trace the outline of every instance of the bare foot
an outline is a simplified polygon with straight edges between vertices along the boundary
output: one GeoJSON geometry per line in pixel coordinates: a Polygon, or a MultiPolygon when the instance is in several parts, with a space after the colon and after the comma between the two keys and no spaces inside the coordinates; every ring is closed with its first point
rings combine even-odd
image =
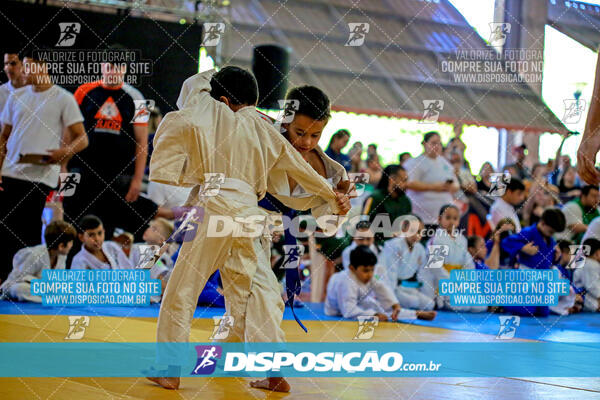
{"type": "Polygon", "coordinates": [[[149,380],[158,384],[164,388],[167,389],[175,390],[179,388],[180,382],[180,378],[178,377],[147,377],[149,380]]]}
{"type": "Polygon", "coordinates": [[[251,382],[250,386],[254,388],[259,388],[279,392],[289,392],[291,388],[288,382],[282,377],[271,377],[265,379],[251,382]]]}
{"type": "Polygon", "coordinates": [[[418,319],[425,320],[433,320],[436,316],[436,311],[416,311],[416,315],[418,319]]]}

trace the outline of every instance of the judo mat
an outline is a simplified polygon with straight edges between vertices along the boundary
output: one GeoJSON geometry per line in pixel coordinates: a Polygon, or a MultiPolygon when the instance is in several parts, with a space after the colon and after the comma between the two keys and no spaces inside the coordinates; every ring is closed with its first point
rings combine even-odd
{"type": "MultiPolygon", "coordinates": [[[[288,378],[293,390],[290,394],[271,393],[248,387],[251,378],[182,378],[181,389],[177,391],[165,390],[142,378],[0,378],[0,399],[7,399],[229,399],[362,399],[376,397],[380,399],[460,399],[464,398],[491,399],[505,398],[510,399],[600,399],[600,378],[526,378],[492,377],[451,378],[437,377],[407,378],[288,378]]],[[[147,307],[47,307],[37,304],[0,301],[0,342],[64,342],[69,328],[68,315],[88,315],[90,321],[81,342],[154,342],[156,338],[156,319],[159,309],[158,304],[147,307]]],[[[380,322],[371,340],[381,342],[455,343],[495,342],[499,327],[498,314],[459,314],[452,312],[440,312],[434,321],[408,321],[396,323],[380,322]]],[[[548,341],[599,342],[598,316],[589,313],[565,317],[552,316],[544,319],[522,317],[513,340],[523,342],[548,341]]],[[[282,327],[289,342],[352,342],[357,332],[357,322],[323,315],[323,304],[306,303],[305,307],[297,309],[299,317],[307,324],[308,335],[298,326],[287,307],[282,327]]],[[[198,307],[193,321],[190,340],[194,342],[208,342],[214,327],[213,316],[222,316],[224,309],[198,307]]]]}
{"type": "MultiPolygon", "coordinates": [[[[600,343],[600,315],[591,313],[580,313],[574,315],[564,316],[552,315],[546,318],[532,317],[521,317],[520,324],[515,333],[515,337],[523,339],[557,342],[591,342],[600,343]]],[[[50,307],[35,303],[0,301],[0,315],[78,315],[123,317],[127,318],[138,317],[154,318],[158,317],[160,305],[156,303],[146,307],[118,307],[114,306],[98,307],[50,307]]],[[[436,318],[432,321],[413,320],[400,322],[429,327],[435,327],[466,332],[473,334],[497,335],[499,328],[499,316],[504,314],[476,313],[460,313],[452,311],[438,311],[436,318]]],[[[327,316],[324,312],[323,303],[304,303],[304,307],[295,308],[297,316],[303,321],[344,321],[344,318],[327,316]]],[[[224,308],[198,306],[194,314],[194,318],[210,318],[222,316],[225,312],[224,308]]],[[[294,320],[290,309],[286,307],[283,320],[294,320]]]]}

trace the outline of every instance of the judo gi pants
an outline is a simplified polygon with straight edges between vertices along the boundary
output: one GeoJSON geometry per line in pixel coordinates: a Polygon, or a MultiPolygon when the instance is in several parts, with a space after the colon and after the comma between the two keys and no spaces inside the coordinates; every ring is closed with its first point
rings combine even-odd
{"type": "Polygon", "coordinates": [[[433,310],[435,305],[435,301],[424,294],[420,292],[417,288],[409,288],[401,286],[397,286],[395,292],[396,296],[398,299],[399,305],[404,308],[420,310],[433,310]]]}
{"type": "Polygon", "coordinates": [[[31,284],[27,282],[17,282],[9,286],[7,290],[8,297],[13,300],[21,301],[25,301],[38,303],[42,303],[42,297],[38,296],[31,295],[31,284]]]}
{"type": "MultiPolygon", "coordinates": [[[[207,281],[216,269],[220,270],[225,300],[226,314],[233,317],[233,324],[225,341],[232,342],[284,342],[284,334],[280,326],[283,317],[284,305],[280,292],[280,287],[271,267],[268,255],[268,245],[261,236],[252,237],[231,233],[223,236],[211,234],[212,219],[223,217],[245,217],[267,214],[255,205],[250,205],[219,195],[208,200],[204,207],[204,220],[199,225],[193,241],[184,243],[164,294],[159,315],[157,334],[157,342],[177,343],[188,342],[192,321],[198,298],[207,281]]],[[[171,365],[183,365],[177,353],[169,351],[169,346],[158,346],[158,362],[171,365]]],[[[194,341],[204,341],[208,338],[202,337],[194,341]]]]}

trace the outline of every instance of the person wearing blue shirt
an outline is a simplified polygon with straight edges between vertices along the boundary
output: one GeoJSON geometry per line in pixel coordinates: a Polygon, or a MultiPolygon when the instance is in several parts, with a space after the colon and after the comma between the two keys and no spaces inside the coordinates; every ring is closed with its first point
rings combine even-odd
{"type": "MultiPolygon", "coordinates": [[[[501,245],[502,249],[517,259],[517,264],[519,269],[551,269],[555,258],[555,249],[556,243],[552,237],[555,233],[564,231],[566,223],[565,217],[561,210],[554,208],[549,208],[544,211],[540,221],[536,224],[522,229],[521,232],[511,235],[502,240],[501,245]]],[[[548,306],[506,306],[505,311],[515,314],[525,316],[548,316],[550,311],[548,306]]]]}
{"type": "Polygon", "coordinates": [[[326,154],[335,161],[342,165],[346,170],[346,171],[350,171],[351,167],[351,160],[349,156],[345,154],[341,153],[341,151],[348,143],[350,136],[349,130],[344,129],[340,129],[333,134],[331,138],[325,153],[326,154]]]}
{"type": "Polygon", "coordinates": [[[474,235],[467,237],[468,251],[472,258],[476,269],[497,269],[499,262],[499,251],[493,251],[490,257],[487,256],[487,249],[485,240],[480,236],[474,235]]]}

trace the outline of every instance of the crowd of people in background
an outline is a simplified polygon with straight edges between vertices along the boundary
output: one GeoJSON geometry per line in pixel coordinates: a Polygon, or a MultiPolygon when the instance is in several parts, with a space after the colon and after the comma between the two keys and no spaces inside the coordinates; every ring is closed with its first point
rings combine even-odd
{"type": "MultiPolygon", "coordinates": [[[[353,212],[361,220],[349,232],[318,240],[318,248],[337,272],[327,277],[327,289],[323,297],[326,313],[352,318],[362,315],[376,315],[381,319],[414,318],[433,319],[437,309],[466,312],[503,311],[525,316],[547,316],[551,312],[565,315],[581,311],[600,311],[600,195],[597,186],[584,185],[579,179],[569,157],[561,154],[562,142],[553,161],[527,165],[525,145],[513,147],[514,163],[496,169],[487,161],[475,175],[465,157],[465,145],[457,135],[444,144],[438,131],[423,134],[423,153],[416,156],[399,151],[398,162],[383,166],[375,144],[351,143],[351,131],[342,128],[333,134],[324,153],[345,168],[350,177],[361,176],[359,196],[352,200],[353,212]],[[557,306],[515,307],[456,306],[438,292],[438,283],[456,269],[557,269],[571,284],[569,296],[563,296],[557,306]],[[409,237],[391,229],[375,229],[384,216],[391,222],[409,215],[418,226],[409,237]],[[574,246],[585,249],[586,260],[582,268],[570,269],[574,246]],[[438,268],[429,268],[436,248],[448,248],[438,268]]],[[[2,295],[13,300],[40,301],[29,293],[28,284],[46,268],[99,269],[139,267],[142,246],[161,245],[173,232],[182,217],[182,207],[191,190],[147,181],[148,158],[152,151],[152,135],[162,117],[156,108],[147,120],[137,120],[137,101],[145,99],[140,92],[123,82],[126,72],[117,65],[103,64],[102,80],[82,85],[73,94],[51,83],[42,63],[32,52],[22,57],[15,53],[4,54],[4,70],[10,81],[0,87],[0,163],[2,167],[0,198],[0,275],[2,295]],[[73,196],[60,193],[59,176],[79,175],[73,196]],[[43,227],[42,216],[47,202],[58,199],[63,208],[43,227]]],[[[176,240],[169,252],[162,256],[153,276],[166,283],[177,257],[179,245],[176,240]]],[[[203,304],[222,305],[217,271],[204,293],[203,304]]],[[[283,252],[275,237],[271,261],[277,276],[283,252]]]]}
{"type": "Polygon", "coordinates": [[[583,311],[597,312],[600,281],[596,259],[600,233],[599,195],[598,187],[584,184],[579,179],[569,157],[561,154],[563,142],[569,135],[565,135],[554,160],[529,165],[526,161],[527,148],[523,144],[512,149],[514,162],[496,170],[489,162],[483,164],[478,174],[473,174],[464,156],[465,146],[458,136],[443,144],[439,133],[434,131],[424,134],[422,144],[425,151],[415,158],[409,153],[399,153],[398,163],[381,166],[375,144],[369,145],[367,154],[363,154],[363,143],[352,143],[346,157],[339,149],[350,142],[349,131],[342,130],[333,135],[328,152],[347,165],[348,172],[369,174],[363,193],[355,204],[360,207],[363,220],[356,227],[352,243],[346,247],[349,238],[340,239],[338,243],[324,243],[325,252],[338,269],[347,269],[349,253],[359,245],[368,247],[379,259],[374,273],[396,293],[401,307],[420,310],[452,310],[466,312],[506,312],[523,316],[546,316],[553,312],[562,315],[583,311]],[[490,307],[451,305],[447,296],[438,296],[438,281],[450,278],[449,272],[456,269],[557,269],[562,277],[570,282],[570,295],[561,297],[558,306],[522,306],[490,307]],[[407,237],[397,230],[386,233],[380,224],[383,217],[392,221],[404,216],[414,217],[422,225],[418,235],[407,237]],[[432,268],[429,264],[435,257],[435,248],[447,248],[441,267],[432,268]],[[373,243],[365,243],[364,230],[372,231],[373,243]],[[572,261],[582,256],[586,263],[575,265],[572,261]],[[370,174],[374,170],[378,171],[374,179],[370,174]],[[378,225],[369,230],[369,223],[378,225]]]}

